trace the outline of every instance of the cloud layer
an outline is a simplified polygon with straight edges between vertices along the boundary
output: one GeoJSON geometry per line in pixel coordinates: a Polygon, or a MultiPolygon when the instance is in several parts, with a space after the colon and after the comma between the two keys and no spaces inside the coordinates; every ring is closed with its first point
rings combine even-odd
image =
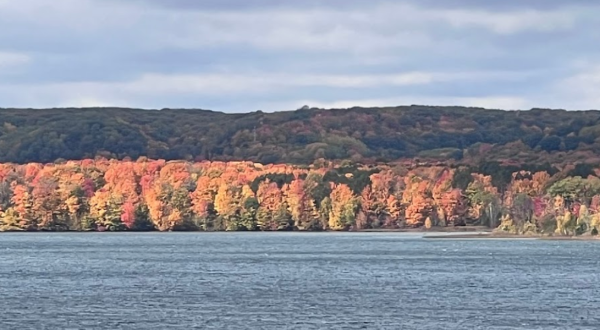
{"type": "Polygon", "coordinates": [[[288,110],[307,104],[326,107],[371,106],[407,104],[463,105],[511,109],[537,107],[580,109],[600,109],[600,27],[598,1],[520,0],[493,1],[455,0],[442,1],[424,0],[387,1],[331,0],[282,1],[270,0],[169,0],[53,0],[0,0],[0,107],[105,106],[209,108],[228,112],[288,110]]]}

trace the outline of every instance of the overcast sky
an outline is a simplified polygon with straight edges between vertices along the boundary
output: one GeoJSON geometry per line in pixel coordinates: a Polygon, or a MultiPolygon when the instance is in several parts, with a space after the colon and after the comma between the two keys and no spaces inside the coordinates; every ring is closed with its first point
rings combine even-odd
{"type": "Polygon", "coordinates": [[[43,0],[0,0],[0,107],[118,106],[152,108],[200,108],[231,112],[290,110],[306,105],[321,107],[379,106],[413,104],[478,106],[507,109],[528,109],[534,107],[577,109],[600,109],[600,0],[403,0],[43,0]]]}

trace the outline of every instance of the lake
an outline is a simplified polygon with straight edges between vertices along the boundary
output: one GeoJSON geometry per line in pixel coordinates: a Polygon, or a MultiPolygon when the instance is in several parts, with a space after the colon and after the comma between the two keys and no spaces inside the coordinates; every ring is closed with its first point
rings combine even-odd
{"type": "Polygon", "coordinates": [[[54,234],[33,233],[6,233],[0,235],[0,329],[359,329],[597,329],[600,324],[600,242],[586,241],[494,240],[482,239],[423,239],[419,233],[75,233],[54,234]]]}

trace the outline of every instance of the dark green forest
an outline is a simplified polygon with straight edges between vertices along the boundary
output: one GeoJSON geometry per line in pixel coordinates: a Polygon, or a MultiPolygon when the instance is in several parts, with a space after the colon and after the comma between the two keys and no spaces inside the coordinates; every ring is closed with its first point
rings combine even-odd
{"type": "Polygon", "coordinates": [[[579,163],[600,163],[600,112],[535,109],[524,111],[508,111],[458,107],[403,106],[390,108],[308,109],[271,113],[255,112],[239,114],[228,114],[206,110],[178,109],[149,110],[116,108],[16,109],[0,109],[0,162],[28,163],[33,162],[47,163],[65,159],[72,160],[98,157],[125,159],[135,159],[144,156],[152,159],[210,161],[248,160],[261,163],[310,164],[319,159],[334,160],[349,160],[366,164],[407,160],[430,163],[456,163],[476,165],[486,162],[499,162],[504,165],[543,164],[561,165],[579,163]]]}

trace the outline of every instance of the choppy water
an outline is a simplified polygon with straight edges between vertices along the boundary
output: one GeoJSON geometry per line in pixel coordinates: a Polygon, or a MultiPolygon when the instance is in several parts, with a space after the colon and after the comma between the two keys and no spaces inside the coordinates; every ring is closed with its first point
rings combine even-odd
{"type": "Polygon", "coordinates": [[[0,329],[399,329],[600,329],[600,242],[512,240],[426,240],[415,234],[285,233],[260,233],[76,234],[0,234],[0,329]]]}

